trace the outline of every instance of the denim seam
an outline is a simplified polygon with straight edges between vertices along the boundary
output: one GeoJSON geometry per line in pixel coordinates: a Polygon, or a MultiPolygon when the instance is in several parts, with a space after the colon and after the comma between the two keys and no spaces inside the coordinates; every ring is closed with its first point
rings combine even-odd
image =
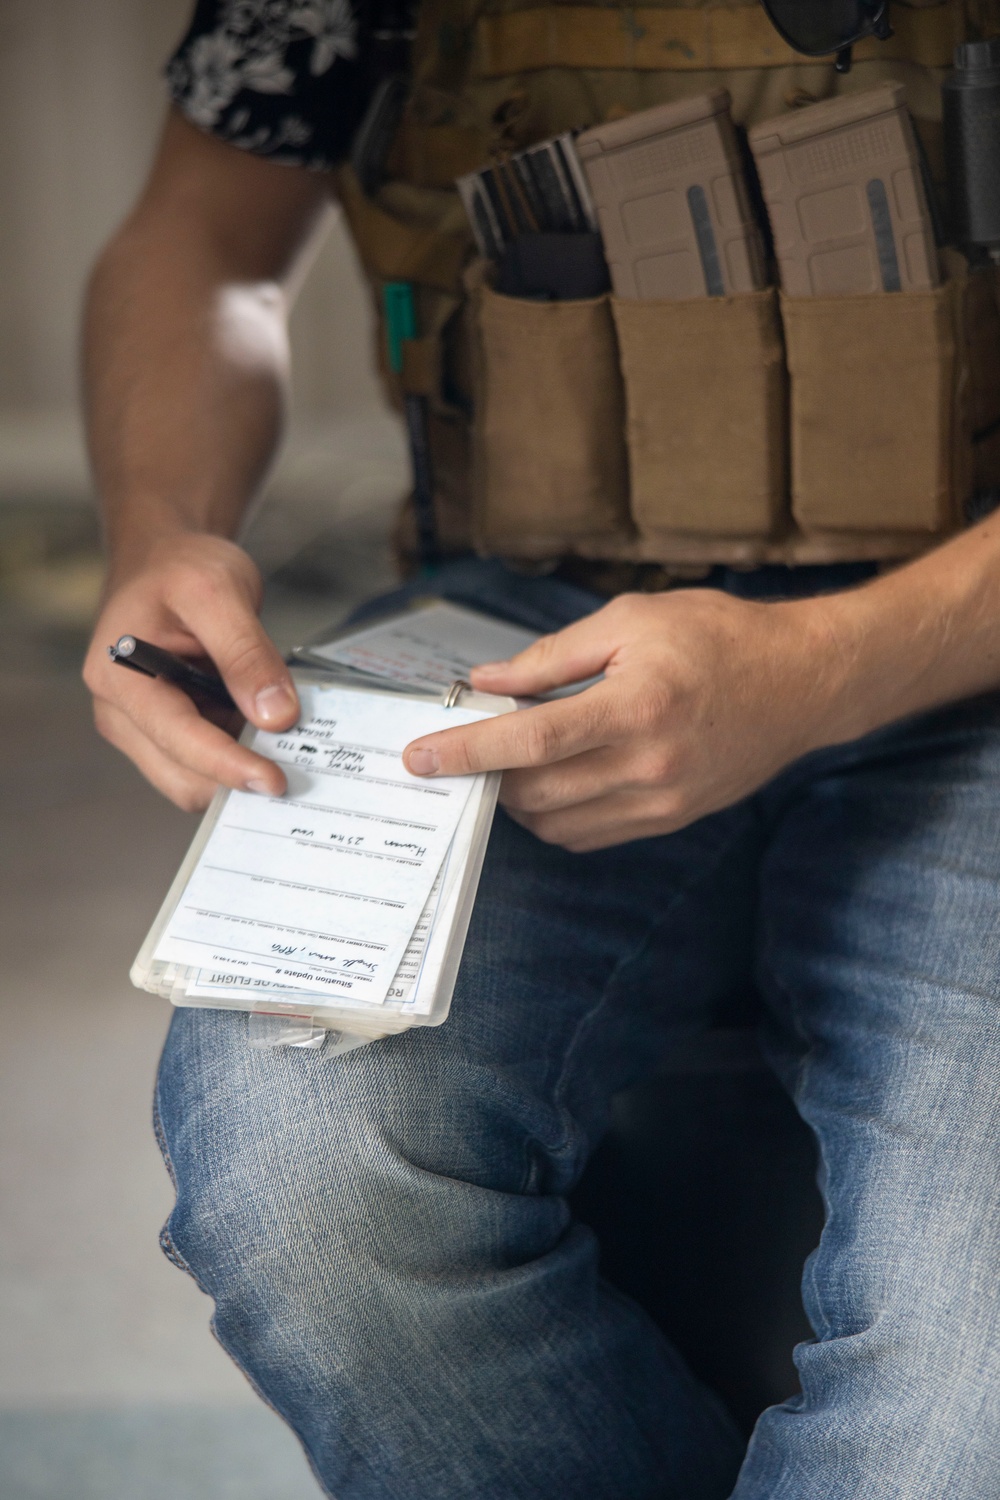
{"type": "MultiPolygon", "coordinates": [[[[332,1500],[337,1500],[326,1486],[307,1445],[288,1417],[277,1408],[259,1386],[242,1362],[228,1349],[219,1334],[214,1313],[209,1322],[210,1332],[227,1357],[240,1371],[257,1396],[290,1428],[299,1443],[310,1469],[322,1492],[332,1500]]],[[[177,1248],[170,1232],[169,1218],[159,1231],[159,1244],[164,1255],[175,1267],[187,1274],[203,1294],[211,1298],[214,1306],[215,1299],[177,1248]]],[[[167,1143],[159,1107],[158,1090],[154,1092],[152,1116],[154,1133],[176,1195],[177,1179],[167,1143]]]]}
{"type": "Polygon", "coordinates": [[[309,1447],[291,1420],[269,1397],[246,1367],[226,1345],[219,1333],[214,1313],[208,1325],[213,1338],[233,1365],[240,1371],[255,1394],[292,1432],[301,1449],[309,1467],[323,1494],[330,1500],[338,1500],[327,1486],[319,1470],[309,1447]]]}
{"type": "MultiPolygon", "coordinates": [[[[800,1119],[808,1125],[801,1106],[804,1090],[815,1059],[816,1049],[802,1023],[800,1008],[794,996],[762,959],[755,967],[755,978],[766,1004],[767,989],[762,981],[766,973],[769,988],[780,993],[795,1032],[804,1044],[804,1050],[795,1067],[794,1082],[789,1093],[800,1119]]],[[[824,1341],[830,1338],[832,1326],[826,1314],[817,1279],[817,1255],[830,1222],[830,1204],[824,1185],[820,1190],[823,1201],[823,1225],[819,1243],[806,1259],[801,1282],[803,1292],[808,1284],[811,1293],[810,1304],[814,1310],[819,1327],[810,1319],[817,1339],[824,1341]]],[[[823,1142],[818,1132],[809,1125],[823,1169],[821,1180],[824,1184],[828,1180],[829,1164],[823,1142]]]]}
{"type": "MultiPolygon", "coordinates": [[[[655,933],[660,930],[671,917],[677,904],[712,877],[746,831],[743,822],[726,843],[710,866],[689,882],[675,889],[667,906],[649,926],[643,936],[631,951],[617,960],[596,1002],[579,1020],[566,1051],[563,1064],[553,1095],[556,1107],[565,1121],[568,1112],[565,1106],[565,1096],[571,1069],[586,1034],[593,1026],[608,1003],[609,998],[623,971],[639,957],[649,946],[655,933]]],[[[564,1129],[563,1139],[552,1154],[564,1153],[568,1149],[573,1133],[572,1129],[564,1129]]],[[[753,817],[752,808],[747,808],[747,817],[753,817]]]]}
{"type": "MultiPolygon", "coordinates": [[[[190,1277],[202,1293],[211,1296],[208,1290],[178,1249],[171,1235],[170,1226],[172,1211],[160,1230],[158,1238],[161,1251],[172,1264],[190,1277]]],[[[157,1089],[154,1093],[152,1116],[153,1130],[167,1171],[174,1189],[176,1199],[178,1184],[159,1109],[157,1089]]]]}
{"type": "Polygon", "coordinates": [[[164,1164],[176,1193],[177,1187],[177,1180],[166,1139],[158,1102],[158,1092],[154,1091],[152,1114],[152,1120],[154,1133],[164,1164]]]}

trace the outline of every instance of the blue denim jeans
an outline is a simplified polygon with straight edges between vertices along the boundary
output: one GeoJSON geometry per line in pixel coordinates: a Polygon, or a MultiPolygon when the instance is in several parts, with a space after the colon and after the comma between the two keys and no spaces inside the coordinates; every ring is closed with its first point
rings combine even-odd
{"type": "MultiPolygon", "coordinates": [[[[1000,1494],[1000,1313],[997,1300],[1000,1155],[1000,699],[989,695],[806,758],[751,798],[676,834],[581,856],[544,845],[499,813],[450,1017],[442,1028],[417,1030],[342,1056],[249,1048],[245,1015],[178,1010],[163,1055],[157,1098],[159,1129],[178,1192],[163,1243],[215,1301],[215,1333],[264,1398],[294,1427],[326,1492],[340,1500],[889,1500],[984,1500],[1000,1494]],[[802,1393],[762,1415],[747,1450],[725,1411],[641,1310],[601,1280],[594,1235],[572,1219],[566,1200],[606,1127],[611,1096],[658,1067],[705,1026],[726,995],[752,983],[764,1006],[768,1055],[818,1142],[827,1225],[804,1273],[804,1296],[815,1336],[796,1350],[802,1393]]],[[[467,563],[443,571],[434,587],[539,628],[556,627],[600,601],[561,581],[519,579],[493,564],[467,563]]],[[[710,580],[742,594],[833,586],[850,574],[765,571],[710,580]]]]}

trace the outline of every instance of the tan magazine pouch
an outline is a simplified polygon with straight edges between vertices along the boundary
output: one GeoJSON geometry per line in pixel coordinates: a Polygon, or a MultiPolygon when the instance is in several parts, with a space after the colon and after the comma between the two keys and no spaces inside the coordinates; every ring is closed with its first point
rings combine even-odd
{"type": "Polygon", "coordinates": [[[629,535],[627,464],[624,443],[624,403],[609,299],[543,302],[495,294],[475,269],[470,279],[474,349],[473,530],[477,545],[484,550],[522,557],[552,557],[579,543],[599,545],[600,538],[629,535]]]}
{"type": "Polygon", "coordinates": [[[727,87],[741,128],[772,118],[795,104],[900,81],[937,177],[942,178],[940,79],[958,41],[995,27],[1000,0],[920,0],[892,5],[894,36],[854,48],[855,70],[845,84],[828,59],[806,59],[781,44],[761,7],[739,0],[647,0],[633,13],[608,6],[510,0],[449,0],[445,7],[422,6],[414,46],[413,89],[389,158],[387,180],[368,198],[346,167],[337,172],[338,194],[377,296],[386,280],[413,284],[422,344],[402,375],[406,391],[425,397],[441,545],[540,560],[576,555],[677,565],[833,562],[844,559],[894,559],[920,550],[962,523],[963,504],[975,490],[1000,481],[1000,345],[995,290],[981,273],[967,276],[968,298],[953,281],[938,291],[782,302],[787,365],[773,292],[679,303],[542,303],[500,297],[463,281],[473,244],[454,178],[574,125],[594,126],[630,109],[674,102],[708,88],[727,87]]]}
{"type": "Polygon", "coordinates": [[[786,504],[786,385],[782,340],[775,292],[771,289],[743,295],[682,300],[635,301],[615,298],[613,304],[625,387],[632,517],[642,537],[652,540],[662,533],[680,532],[730,536],[768,536],[777,528],[786,504]]]}
{"type": "Polygon", "coordinates": [[[966,281],[957,275],[935,290],[854,296],[782,298],[782,306],[791,389],[791,459],[793,515],[802,530],[941,534],[955,527],[972,486],[972,451],[968,417],[969,371],[962,312],[966,281]]]}

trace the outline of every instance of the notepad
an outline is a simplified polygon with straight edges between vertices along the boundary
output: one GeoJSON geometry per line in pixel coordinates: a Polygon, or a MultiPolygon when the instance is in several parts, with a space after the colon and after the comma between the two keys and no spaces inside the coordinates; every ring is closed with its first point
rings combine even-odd
{"type": "Polygon", "coordinates": [[[321,666],[336,665],[402,685],[439,691],[453,680],[467,678],[472,668],[485,662],[507,659],[530,645],[538,636],[532,631],[446,600],[428,600],[375,624],[331,637],[326,636],[295,650],[295,657],[321,666]]]}
{"type": "Polygon", "coordinates": [[[441,1024],[448,1012],[496,801],[498,775],[422,779],[407,773],[400,752],[416,737],[514,709],[514,701],[466,691],[448,708],[436,688],[395,683],[396,690],[295,670],[302,711],[296,728],[281,735],[250,729],[243,741],[283,766],[289,787],[282,798],[225,790],[214,799],[132,969],[133,982],[178,1004],[307,1014],[318,1024],[370,1039],[418,1025],[441,1024]]]}

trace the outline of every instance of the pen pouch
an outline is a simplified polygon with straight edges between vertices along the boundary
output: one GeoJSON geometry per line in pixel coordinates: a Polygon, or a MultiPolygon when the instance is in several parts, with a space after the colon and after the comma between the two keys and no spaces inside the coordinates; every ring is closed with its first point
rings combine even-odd
{"type": "Polygon", "coordinates": [[[641,536],[649,542],[676,532],[739,537],[762,537],[774,532],[786,510],[786,382],[781,334],[774,289],[730,296],[648,301],[614,298],[613,303],[625,386],[632,517],[641,536]]]}
{"type": "Polygon", "coordinates": [[[624,433],[624,404],[613,323],[608,296],[572,301],[545,301],[499,295],[486,283],[484,267],[476,266],[468,276],[472,317],[474,400],[472,443],[473,530],[480,549],[512,557],[545,559],[606,538],[630,537],[624,433]]]}
{"type": "Polygon", "coordinates": [[[795,518],[804,533],[828,530],[941,534],[957,526],[973,485],[969,369],[964,309],[968,278],[960,273],[933,290],[818,297],[783,297],[781,302],[790,376],[792,505],[795,518]]]}

